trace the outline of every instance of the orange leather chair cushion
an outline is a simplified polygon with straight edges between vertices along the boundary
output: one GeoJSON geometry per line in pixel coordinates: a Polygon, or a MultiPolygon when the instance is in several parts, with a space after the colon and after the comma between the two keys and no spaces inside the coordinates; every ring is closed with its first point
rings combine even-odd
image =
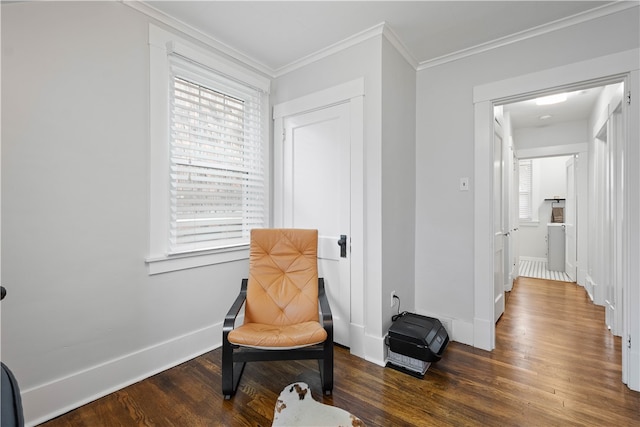
{"type": "Polygon", "coordinates": [[[244,324],[229,332],[228,340],[234,344],[264,348],[276,347],[283,348],[294,348],[323,342],[327,337],[326,332],[319,323],[318,297],[317,248],[318,235],[317,230],[289,229],[255,229],[251,231],[250,261],[244,324]]]}
{"type": "Polygon", "coordinates": [[[324,342],[327,337],[325,329],[317,322],[305,322],[303,323],[286,326],[277,326],[254,323],[246,323],[230,332],[228,336],[229,342],[238,345],[249,347],[264,349],[291,349],[304,347],[324,342]]]}

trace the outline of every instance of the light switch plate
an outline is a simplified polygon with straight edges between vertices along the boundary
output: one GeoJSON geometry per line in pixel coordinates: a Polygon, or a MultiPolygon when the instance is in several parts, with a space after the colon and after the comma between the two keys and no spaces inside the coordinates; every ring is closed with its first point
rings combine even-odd
{"type": "Polygon", "coordinates": [[[467,177],[461,177],[459,183],[459,190],[462,191],[468,191],[469,189],[469,178],[467,177]]]}

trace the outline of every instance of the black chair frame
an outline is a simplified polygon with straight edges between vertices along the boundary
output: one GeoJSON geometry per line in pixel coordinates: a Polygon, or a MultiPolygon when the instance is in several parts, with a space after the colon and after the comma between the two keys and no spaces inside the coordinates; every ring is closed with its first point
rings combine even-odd
{"type": "Polygon", "coordinates": [[[228,335],[234,328],[236,319],[246,300],[248,279],[243,279],[240,292],[227,314],[223,323],[222,364],[222,390],[225,400],[229,399],[236,393],[246,362],[261,361],[318,359],[322,388],[325,395],[331,395],[333,387],[333,324],[332,315],[325,290],[323,278],[318,278],[318,293],[320,312],[320,321],[327,334],[327,339],[322,343],[297,349],[275,350],[250,348],[232,344],[228,340],[228,335]]]}

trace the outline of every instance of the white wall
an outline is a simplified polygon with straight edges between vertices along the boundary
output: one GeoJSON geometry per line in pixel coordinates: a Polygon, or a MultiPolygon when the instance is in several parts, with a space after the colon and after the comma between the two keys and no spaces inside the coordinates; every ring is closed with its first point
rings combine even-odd
{"type": "Polygon", "coordinates": [[[221,344],[221,322],[248,269],[245,261],[152,276],[148,276],[144,260],[148,250],[149,183],[148,96],[148,18],[119,2],[24,3],[2,4],[2,283],[8,290],[8,296],[2,303],[2,360],[14,371],[23,393],[24,410],[28,424],[42,420],[215,347],[221,344]]]}
{"type": "Polygon", "coordinates": [[[379,332],[383,337],[391,324],[391,317],[399,310],[415,311],[415,259],[413,255],[415,246],[415,211],[416,165],[415,161],[416,79],[415,71],[385,37],[382,46],[382,219],[382,307],[380,311],[382,315],[382,323],[379,332]],[[396,291],[400,299],[401,306],[390,307],[390,296],[392,291],[396,291]]]}
{"type": "Polygon", "coordinates": [[[416,309],[454,319],[454,339],[472,344],[474,339],[474,252],[474,182],[471,182],[471,193],[457,191],[458,178],[462,176],[474,176],[474,109],[472,97],[474,87],[487,84],[638,47],[638,8],[634,8],[507,45],[503,47],[419,71],[417,83],[417,121],[416,160],[417,164],[416,219],[416,309]]]}
{"type": "Polygon", "coordinates": [[[575,144],[585,144],[588,140],[588,126],[586,118],[585,120],[578,120],[562,122],[554,125],[535,127],[518,128],[514,132],[514,144],[521,158],[528,157],[522,154],[523,150],[526,153],[530,150],[540,149],[552,146],[563,146],[575,144]]]}

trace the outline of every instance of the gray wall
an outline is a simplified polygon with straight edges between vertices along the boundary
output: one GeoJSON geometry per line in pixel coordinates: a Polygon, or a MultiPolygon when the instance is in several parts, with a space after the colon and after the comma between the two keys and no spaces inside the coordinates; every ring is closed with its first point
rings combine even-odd
{"type": "Polygon", "coordinates": [[[92,399],[97,393],[116,388],[220,345],[222,319],[247,272],[245,261],[152,276],[148,276],[144,259],[148,252],[149,178],[148,98],[148,18],[118,2],[74,2],[66,3],[16,3],[2,6],[2,283],[9,291],[2,305],[2,360],[13,370],[22,388],[26,420],[39,420],[74,403],[92,399]]]}
{"type": "MultiPolygon", "coordinates": [[[[417,72],[416,194],[416,307],[418,311],[451,318],[467,331],[472,327],[474,315],[474,279],[473,180],[470,185],[471,192],[459,192],[457,188],[459,178],[465,176],[474,177],[474,126],[473,87],[635,48],[639,46],[638,21],[638,7],[524,40],[482,53],[422,70],[417,72]]],[[[464,339],[470,342],[473,337],[467,333],[464,339]]]]}
{"type": "Polygon", "coordinates": [[[415,289],[415,267],[414,262],[415,232],[415,200],[416,178],[415,145],[416,99],[416,80],[415,71],[391,44],[387,39],[383,39],[382,78],[382,250],[382,335],[386,334],[391,322],[391,316],[397,313],[398,306],[391,309],[389,302],[392,291],[396,291],[401,303],[400,310],[414,311],[415,289]]]}

